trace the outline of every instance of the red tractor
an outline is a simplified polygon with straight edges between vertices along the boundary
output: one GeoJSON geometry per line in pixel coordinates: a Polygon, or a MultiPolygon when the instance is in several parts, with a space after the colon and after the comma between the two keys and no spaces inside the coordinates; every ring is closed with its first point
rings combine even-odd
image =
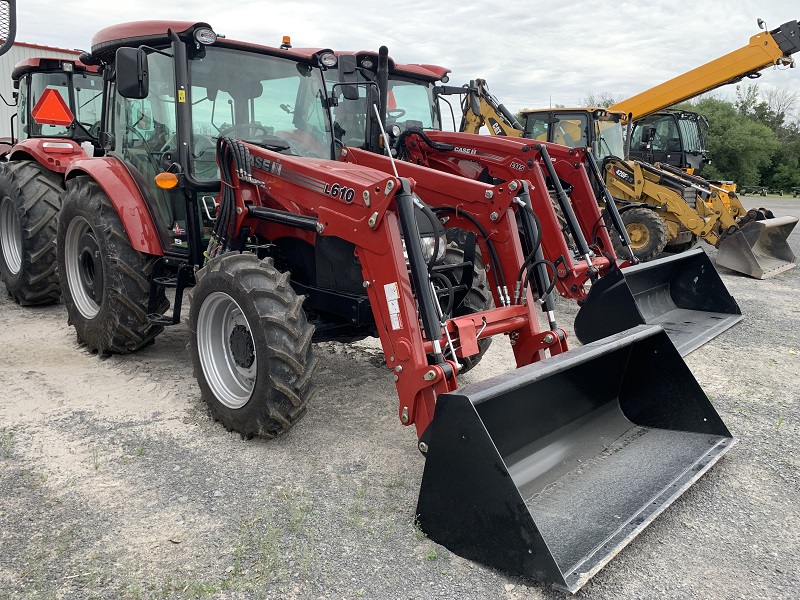
{"type": "Polygon", "coordinates": [[[80,61],[57,58],[29,58],[16,65],[12,73],[17,103],[16,126],[10,142],[3,153],[4,162],[0,163],[0,274],[11,296],[21,305],[38,305],[58,302],[60,291],[56,267],[56,227],[60,204],[60,195],[64,190],[64,174],[73,159],[93,155],[101,116],[103,83],[96,67],[84,65],[80,61]]]}
{"type": "MultiPolygon", "coordinates": [[[[662,325],[683,356],[741,320],[741,311],[702,249],[632,267],[635,261],[625,227],[589,149],[574,148],[517,137],[487,136],[441,131],[439,100],[454,94],[464,94],[466,103],[476,98],[469,87],[446,86],[448,69],[432,65],[400,65],[391,60],[385,47],[380,51],[341,55],[337,73],[328,75],[329,82],[348,75],[350,83],[363,91],[351,102],[343,98],[333,110],[343,147],[339,155],[342,160],[391,172],[386,150],[402,160],[397,167],[400,173],[424,182],[424,167],[472,180],[498,184],[516,179],[527,180],[525,200],[532,212],[518,202],[514,208],[526,256],[536,247],[529,244],[529,239],[542,246],[536,261],[538,267],[537,297],[544,302],[552,324],[552,301],[548,292],[553,286],[562,296],[577,300],[581,307],[575,322],[575,333],[584,344],[643,323],[662,325]],[[532,213],[536,218],[533,238],[525,234],[521,227],[532,213]],[[387,140],[381,139],[379,121],[386,123],[387,140]],[[382,111],[369,108],[374,105],[387,107],[382,111]]],[[[341,96],[342,86],[332,89],[341,96]]]]}
{"type": "Polygon", "coordinates": [[[106,78],[97,156],[73,160],[67,171],[57,237],[59,275],[66,309],[80,339],[98,353],[134,351],[152,342],[165,325],[179,324],[184,290],[193,288],[189,313],[190,349],[201,393],[215,418],[246,437],[281,435],[303,416],[314,389],[314,341],[379,337],[398,391],[400,422],[415,426],[426,465],[417,511],[424,530],[458,554],[576,590],[675,498],[674,486],[683,490],[733,446],[733,439],[661,328],[644,326],[569,352],[563,330],[539,328],[532,292],[523,286],[537,268],[535,219],[524,199],[525,181],[484,182],[426,169],[410,177],[334,160],[341,147],[330,112],[337,104],[324,79],[338,64],[332,51],[278,49],[218,37],[206,23],[156,21],[115,25],[96,34],[84,63],[97,65],[106,78]],[[482,353],[482,342],[502,333],[510,340],[518,369],[460,390],[457,375],[482,353]],[[172,309],[168,314],[167,287],[176,289],[172,309]],[[554,488],[571,500],[563,503],[552,495],[554,488]],[[614,476],[629,472],[624,487],[614,476]],[[531,250],[524,254],[520,230],[531,250]]]}

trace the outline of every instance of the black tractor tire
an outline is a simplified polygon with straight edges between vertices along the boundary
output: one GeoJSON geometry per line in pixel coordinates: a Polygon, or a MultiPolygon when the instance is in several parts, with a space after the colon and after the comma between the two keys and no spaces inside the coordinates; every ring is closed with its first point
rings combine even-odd
{"type": "Polygon", "coordinates": [[[664,249],[665,252],[673,253],[674,254],[684,252],[692,248],[696,244],[698,240],[698,236],[696,234],[692,234],[689,241],[677,244],[671,244],[667,245],[664,249]]]}
{"type": "Polygon", "coordinates": [[[637,207],[623,212],[621,216],[629,235],[633,252],[639,261],[644,262],[654,259],[665,249],[668,239],[668,228],[666,222],[657,213],[650,209],[637,207]]]}
{"type": "Polygon", "coordinates": [[[56,246],[57,224],[60,207],[60,195],[63,190],[63,176],[48,170],[32,160],[6,162],[0,165],[0,276],[4,281],[10,295],[20,305],[27,306],[51,304],[59,301],[61,295],[57,273],[56,246]]]}
{"type": "MultiPolygon", "coordinates": [[[[463,316],[492,308],[494,304],[492,295],[488,283],[488,279],[479,249],[477,247],[473,267],[474,271],[471,288],[467,293],[460,305],[454,308],[453,317],[463,316]]],[[[479,353],[458,360],[462,366],[458,374],[465,374],[479,363],[491,344],[493,338],[487,337],[478,340],[479,353]]],[[[456,237],[448,234],[448,239],[452,239],[445,250],[443,263],[456,264],[464,261],[464,252],[456,237]]],[[[456,283],[460,283],[464,275],[459,272],[454,272],[456,283]]]]}
{"type": "MultiPolygon", "coordinates": [[[[146,255],[134,250],[119,216],[107,195],[95,181],[87,177],[78,177],[68,181],[63,196],[57,236],[58,270],[63,298],[71,325],[75,327],[79,342],[101,355],[130,353],[151,344],[164,327],[150,323],[147,315],[150,290],[150,277],[157,257],[146,255]]],[[[156,305],[159,316],[170,307],[163,288],[158,288],[156,305]]]]}
{"type": "Polygon", "coordinates": [[[212,416],[230,431],[236,431],[246,438],[257,437],[272,438],[284,434],[304,415],[314,392],[313,380],[316,364],[312,346],[313,326],[308,323],[302,306],[303,300],[291,287],[289,273],[277,271],[271,258],[260,260],[253,254],[229,253],[213,259],[198,273],[192,297],[189,321],[192,334],[190,344],[195,376],[212,416]]]}

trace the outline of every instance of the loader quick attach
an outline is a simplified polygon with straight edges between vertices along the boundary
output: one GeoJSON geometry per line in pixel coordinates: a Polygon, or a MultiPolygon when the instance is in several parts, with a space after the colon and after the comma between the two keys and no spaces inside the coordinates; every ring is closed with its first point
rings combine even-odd
{"type": "Polygon", "coordinates": [[[378,169],[361,162],[388,159],[363,151],[352,164],[335,160],[334,123],[322,69],[337,63],[331,52],[271,48],[218,37],[206,23],[151,21],[112,26],[94,35],[91,55],[81,59],[104,70],[106,105],[99,155],[70,163],[58,224],[58,271],[66,309],[81,341],[100,353],[129,353],[151,343],[165,326],[180,323],[183,291],[194,287],[189,317],[190,349],[201,395],[215,419],[246,437],[276,437],[288,431],[305,413],[315,388],[314,341],[379,338],[397,389],[399,421],[416,429],[421,453],[427,458],[417,510],[424,532],[459,554],[502,569],[575,590],[732,446],[732,438],[662,328],[645,325],[567,352],[566,333],[551,319],[540,327],[534,294],[543,299],[556,284],[544,269],[542,225],[536,223],[529,180],[479,181],[406,163],[378,169]],[[501,334],[512,344],[517,369],[460,390],[458,374],[477,364],[491,337],[501,334]],[[135,129],[143,104],[168,131],[135,129]],[[176,288],[171,316],[164,289],[176,288]],[[274,93],[262,103],[265,88],[274,93]]]}

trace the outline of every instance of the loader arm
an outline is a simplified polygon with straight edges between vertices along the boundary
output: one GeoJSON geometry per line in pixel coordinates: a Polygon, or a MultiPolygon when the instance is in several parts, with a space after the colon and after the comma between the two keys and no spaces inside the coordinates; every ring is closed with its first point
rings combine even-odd
{"type": "Polygon", "coordinates": [[[772,66],[794,67],[794,60],[791,55],[800,50],[800,27],[796,19],[785,23],[775,29],[752,36],[747,45],[611,106],[608,110],[621,111],[633,119],[639,119],[673,105],[690,99],[721,86],[738,82],[745,77],[758,78],[760,71],[772,66]]]}
{"type": "Polygon", "coordinates": [[[490,94],[485,80],[479,79],[470,82],[468,87],[461,88],[445,87],[440,90],[439,94],[460,93],[465,95],[462,101],[462,119],[460,131],[466,133],[478,134],[484,125],[492,135],[515,137],[521,137],[524,129],[506,107],[490,94]]]}

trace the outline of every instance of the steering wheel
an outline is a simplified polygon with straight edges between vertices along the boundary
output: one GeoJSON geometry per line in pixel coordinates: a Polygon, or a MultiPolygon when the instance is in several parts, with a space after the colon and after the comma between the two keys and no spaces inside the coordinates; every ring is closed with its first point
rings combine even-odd
{"type": "Polygon", "coordinates": [[[397,108],[393,109],[387,109],[387,116],[392,118],[396,120],[402,117],[406,114],[406,110],[397,108]]]}

